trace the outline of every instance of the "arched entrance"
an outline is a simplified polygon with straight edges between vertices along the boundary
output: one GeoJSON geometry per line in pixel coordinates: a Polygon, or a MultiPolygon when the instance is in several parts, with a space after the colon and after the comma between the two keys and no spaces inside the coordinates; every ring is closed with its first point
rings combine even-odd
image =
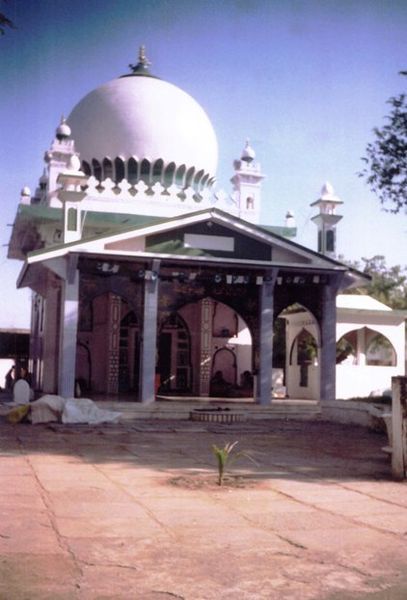
{"type": "Polygon", "coordinates": [[[389,339],[379,332],[368,327],[360,327],[362,328],[352,330],[343,335],[337,342],[337,364],[341,364],[346,363],[356,365],[381,366],[397,366],[397,355],[394,347],[389,339]]]}
{"type": "Polygon", "coordinates": [[[227,396],[236,387],[237,381],[237,362],[235,353],[230,349],[225,347],[215,351],[213,356],[211,373],[210,394],[212,396],[227,396]]]}
{"type": "Polygon", "coordinates": [[[106,292],[82,301],[80,308],[77,342],[76,379],[85,384],[86,388],[97,394],[137,393],[139,380],[139,367],[140,345],[139,320],[129,302],[119,295],[111,292],[106,292]]]}
{"type": "MultiPolygon", "coordinates": [[[[302,399],[318,399],[320,386],[320,329],[316,319],[309,310],[298,304],[294,304],[281,311],[275,327],[274,352],[275,370],[280,372],[283,367],[284,371],[283,379],[284,383],[281,389],[287,397],[302,399]]],[[[283,395],[278,393],[279,386],[273,381],[273,391],[277,395],[283,395]]],[[[273,373],[275,381],[278,373],[273,373]]]]}
{"type": "Polygon", "coordinates": [[[159,376],[159,389],[160,393],[171,393],[182,394],[191,393],[192,389],[191,343],[189,329],[183,318],[178,313],[172,313],[169,318],[165,320],[161,327],[158,338],[157,372],[159,376]]]}
{"type": "Polygon", "coordinates": [[[319,369],[318,368],[318,346],[315,337],[304,327],[295,338],[291,346],[289,359],[290,371],[293,377],[293,381],[290,381],[290,390],[296,397],[303,398],[315,398],[317,393],[319,369]]]}
{"type": "Polygon", "coordinates": [[[158,368],[161,384],[159,389],[161,393],[182,393],[208,397],[211,393],[211,382],[216,371],[221,371],[227,384],[228,395],[234,396],[251,396],[253,392],[252,337],[246,322],[234,309],[219,301],[208,297],[185,304],[165,319],[160,329],[158,344],[158,368]]]}

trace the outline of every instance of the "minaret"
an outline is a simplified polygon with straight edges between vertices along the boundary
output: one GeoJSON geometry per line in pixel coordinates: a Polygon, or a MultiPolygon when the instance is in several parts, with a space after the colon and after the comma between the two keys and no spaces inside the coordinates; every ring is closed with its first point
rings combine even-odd
{"type": "Polygon", "coordinates": [[[238,208],[239,217],[254,224],[258,224],[260,219],[261,197],[261,183],[265,176],[261,172],[261,168],[259,163],[255,162],[255,152],[247,140],[240,159],[234,161],[235,174],[231,179],[233,186],[235,198],[238,208]]]}
{"type": "Polygon", "coordinates": [[[87,193],[82,188],[87,185],[88,178],[80,169],[80,160],[75,154],[71,158],[67,169],[59,173],[57,179],[57,183],[61,185],[58,192],[58,197],[63,205],[63,244],[80,240],[82,235],[82,219],[81,202],[87,193]]]}
{"type": "Polygon", "coordinates": [[[56,130],[56,134],[49,151],[45,152],[45,161],[48,165],[47,201],[50,206],[60,207],[61,204],[57,197],[57,179],[60,172],[68,169],[71,159],[75,154],[74,141],[71,137],[71,129],[62,116],[60,124],[56,130]]]}
{"type": "Polygon", "coordinates": [[[334,189],[330,183],[326,181],[321,190],[321,197],[310,205],[319,207],[319,214],[315,215],[312,219],[318,228],[318,252],[330,257],[334,258],[336,254],[336,224],[342,219],[341,215],[336,214],[336,207],[343,203],[339,198],[335,196],[334,189]]]}

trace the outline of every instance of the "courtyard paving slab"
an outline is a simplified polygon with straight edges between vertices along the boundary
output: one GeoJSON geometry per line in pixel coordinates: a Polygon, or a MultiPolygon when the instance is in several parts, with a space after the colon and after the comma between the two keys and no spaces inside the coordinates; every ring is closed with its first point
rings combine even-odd
{"type": "Polygon", "coordinates": [[[391,481],[389,457],[380,450],[387,443],[382,434],[359,427],[320,422],[275,420],[225,425],[192,423],[187,421],[138,421],[127,418],[122,424],[93,427],[85,426],[10,424],[0,421],[0,600],[162,600],[174,598],[189,600],[338,600],[363,599],[401,600],[407,598],[407,484],[391,481]],[[243,457],[234,463],[223,487],[216,485],[216,463],[210,447],[237,440],[239,449],[252,452],[256,465],[243,457]]]}

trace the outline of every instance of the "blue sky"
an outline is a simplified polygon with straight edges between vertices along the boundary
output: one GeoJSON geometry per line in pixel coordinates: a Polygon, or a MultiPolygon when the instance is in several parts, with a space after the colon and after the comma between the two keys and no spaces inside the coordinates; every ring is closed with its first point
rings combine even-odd
{"type": "MultiPolygon", "coordinates": [[[[145,43],[153,72],[187,91],[205,108],[217,132],[220,154],[217,185],[229,191],[233,160],[238,157],[248,137],[267,177],[263,185],[263,223],[281,225],[288,208],[294,212],[298,228],[297,242],[316,248],[316,226],[309,220],[315,212],[309,205],[318,198],[323,182],[329,180],[344,203],[341,210],[344,217],[338,228],[338,253],[354,260],[383,253],[389,265],[405,264],[407,227],[406,216],[383,213],[377,199],[357,175],[374,126],[381,126],[388,111],[387,98],[405,91],[406,78],[397,73],[407,67],[407,6],[404,1],[388,0],[297,1],[293,0],[77,0],[9,0],[0,6],[18,27],[0,38],[0,164],[1,244],[7,244],[23,184],[34,190],[43,168],[43,153],[48,149],[62,114],[68,115],[75,104],[91,89],[128,71],[128,63],[137,61],[138,46],[145,43]]],[[[0,260],[3,275],[0,326],[23,326],[29,323],[28,292],[14,290],[21,263],[6,260],[6,246],[2,246],[0,260]]]]}

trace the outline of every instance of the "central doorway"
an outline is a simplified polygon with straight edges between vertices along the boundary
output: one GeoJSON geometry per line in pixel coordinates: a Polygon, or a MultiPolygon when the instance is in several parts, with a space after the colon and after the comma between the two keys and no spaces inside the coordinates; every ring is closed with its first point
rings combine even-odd
{"type": "Polygon", "coordinates": [[[159,335],[157,369],[160,380],[159,392],[163,393],[184,394],[191,393],[192,389],[191,343],[189,330],[184,320],[179,314],[173,313],[169,317],[163,324],[159,335]]]}

